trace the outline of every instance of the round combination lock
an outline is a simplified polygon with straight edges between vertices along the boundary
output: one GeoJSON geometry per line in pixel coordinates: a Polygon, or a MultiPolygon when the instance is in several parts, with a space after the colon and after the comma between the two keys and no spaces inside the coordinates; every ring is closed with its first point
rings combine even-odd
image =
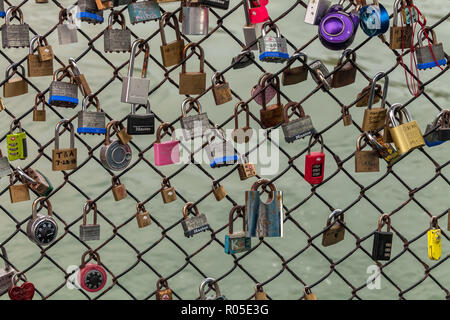
{"type": "Polygon", "coordinates": [[[89,292],[96,292],[101,290],[106,284],[107,279],[107,275],[105,270],[100,264],[100,259],[98,253],[90,253],[95,259],[99,263],[85,263],[85,259],[86,255],[90,251],[84,253],[82,257],[82,264],[80,268],[79,277],[79,283],[83,289],[89,292]]]}
{"type": "Polygon", "coordinates": [[[41,197],[36,199],[33,203],[32,208],[32,219],[28,222],[27,227],[27,234],[30,240],[42,246],[46,246],[52,243],[56,239],[58,231],[58,226],[56,222],[52,216],[52,207],[48,199],[41,197]],[[45,201],[47,204],[48,215],[38,214],[37,211],[37,205],[45,201]]]}
{"type": "Polygon", "coordinates": [[[124,169],[130,164],[132,157],[132,152],[130,146],[127,144],[123,144],[118,140],[110,140],[110,132],[112,127],[115,128],[114,125],[119,121],[112,121],[107,125],[106,132],[105,141],[103,145],[100,150],[100,159],[102,164],[107,168],[114,171],[119,171],[124,169]]]}

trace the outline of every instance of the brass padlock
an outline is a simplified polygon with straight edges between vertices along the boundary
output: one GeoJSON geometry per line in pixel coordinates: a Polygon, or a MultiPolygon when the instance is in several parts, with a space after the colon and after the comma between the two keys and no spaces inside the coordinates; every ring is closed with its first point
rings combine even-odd
{"type": "Polygon", "coordinates": [[[114,176],[112,179],[112,191],[115,201],[119,201],[127,197],[127,192],[124,184],[121,183],[119,178],[114,176]]]}
{"type": "Polygon", "coordinates": [[[257,176],[256,175],[256,169],[254,164],[252,163],[247,162],[247,161],[246,157],[241,157],[240,162],[241,160],[241,162],[238,167],[238,171],[241,182],[251,177],[257,176]]]}
{"type": "Polygon", "coordinates": [[[364,117],[362,125],[362,130],[367,132],[368,131],[376,131],[384,127],[387,110],[385,107],[389,81],[388,75],[382,72],[378,72],[375,76],[372,81],[369,99],[368,104],[368,109],[365,110],[364,117]],[[384,86],[383,91],[383,96],[380,108],[372,108],[374,99],[376,86],[376,82],[383,77],[385,78],[384,86]]]}
{"type": "Polygon", "coordinates": [[[236,104],[234,111],[234,117],[235,127],[232,133],[232,137],[234,141],[235,142],[240,144],[241,143],[248,143],[253,134],[253,130],[250,126],[250,113],[248,104],[242,101],[241,101],[236,104]],[[239,122],[238,117],[240,112],[243,112],[241,111],[245,111],[246,115],[246,125],[243,127],[239,128],[239,122]],[[243,107],[241,108],[239,110],[239,107],[243,107]]]}
{"type": "Polygon", "coordinates": [[[67,119],[63,119],[56,125],[55,132],[55,147],[52,152],[52,171],[60,171],[69,170],[77,168],[77,150],[74,146],[74,128],[71,122],[67,119]],[[60,127],[62,126],[67,126],[70,131],[70,148],[63,149],[59,149],[59,143],[60,127]]]}
{"type": "Polygon", "coordinates": [[[33,121],[46,121],[45,99],[45,95],[38,93],[35,98],[35,104],[33,110],[33,121]],[[42,104],[42,110],[39,110],[38,107],[39,104],[42,104]]]}
{"type": "Polygon", "coordinates": [[[212,186],[213,193],[217,201],[221,201],[223,199],[227,196],[227,193],[224,187],[218,183],[214,182],[213,183],[213,188],[212,186]]]}
{"type": "Polygon", "coordinates": [[[307,300],[318,300],[316,296],[311,290],[310,288],[306,286],[304,289],[304,299],[307,300]]]}
{"type": "Polygon", "coordinates": [[[30,197],[28,185],[23,182],[22,178],[18,172],[19,171],[14,171],[10,176],[10,183],[9,190],[11,203],[15,203],[30,200],[30,197]],[[18,177],[18,181],[22,181],[22,184],[14,185],[14,177],[18,177]]]}
{"type": "Polygon", "coordinates": [[[391,106],[389,110],[389,114],[392,125],[390,129],[390,133],[399,153],[403,154],[417,148],[424,146],[425,142],[419,127],[417,121],[412,121],[411,117],[407,109],[400,104],[396,104],[391,106]],[[406,119],[406,123],[397,122],[395,116],[396,110],[401,110],[406,119]]]}
{"type": "Polygon", "coordinates": [[[162,198],[164,203],[169,203],[174,201],[178,198],[177,197],[174,187],[171,186],[170,181],[166,178],[164,178],[161,184],[162,185],[161,192],[162,198]]]}
{"type": "Polygon", "coordinates": [[[38,42],[38,52],[39,60],[42,62],[48,61],[52,61],[54,57],[54,54],[52,48],[48,43],[47,39],[43,37],[39,37],[38,42]]]}
{"type": "Polygon", "coordinates": [[[183,60],[187,58],[187,53],[188,49],[192,49],[194,52],[197,47],[199,50],[200,68],[199,72],[186,72],[186,60],[182,65],[182,69],[179,78],[179,93],[187,95],[198,95],[203,93],[206,89],[206,74],[204,71],[204,52],[201,46],[196,43],[190,43],[183,49],[183,60]]]}
{"type": "Polygon", "coordinates": [[[413,29],[411,25],[406,25],[398,26],[398,19],[399,13],[398,11],[399,7],[403,9],[402,0],[395,0],[393,8],[393,24],[390,29],[390,42],[389,47],[392,49],[408,49],[411,47],[411,43],[413,35],[413,29]]]}
{"type": "Polygon", "coordinates": [[[166,68],[172,66],[179,64],[183,58],[183,52],[185,45],[185,41],[181,38],[181,34],[179,28],[179,23],[176,15],[170,12],[165,12],[162,16],[160,20],[160,32],[162,44],[160,47],[163,64],[166,68]],[[164,28],[164,26],[168,24],[171,19],[176,35],[176,40],[169,43],[167,43],[164,28]]]}
{"type": "Polygon", "coordinates": [[[257,285],[255,289],[255,300],[267,300],[267,294],[265,293],[263,288],[262,285],[258,284],[257,285]]]}
{"type": "Polygon", "coordinates": [[[322,245],[325,247],[332,245],[344,240],[345,232],[345,225],[343,213],[341,209],[336,209],[328,217],[325,229],[323,233],[322,241],[322,245]]]}
{"type": "Polygon", "coordinates": [[[138,225],[139,228],[143,228],[147,226],[151,225],[151,220],[149,212],[147,211],[146,210],[143,204],[139,202],[136,207],[137,211],[136,213],[136,217],[138,225]]]}
{"type": "Polygon", "coordinates": [[[121,143],[125,145],[129,143],[133,138],[133,136],[127,133],[127,130],[121,122],[118,121],[113,124],[114,130],[116,130],[118,139],[119,139],[121,143]]]}
{"type": "Polygon", "coordinates": [[[216,105],[221,105],[226,103],[232,100],[232,95],[230,87],[228,82],[225,81],[224,75],[218,72],[215,72],[212,77],[212,90],[214,98],[216,105]]]}
{"type": "Polygon", "coordinates": [[[341,110],[342,114],[342,117],[344,126],[349,126],[353,124],[352,116],[351,115],[348,107],[342,106],[341,110]]]}
{"type": "Polygon", "coordinates": [[[173,300],[172,297],[172,290],[169,288],[167,280],[163,278],[160,278],[157,282],[156,296],[156,300],[173,300]],[[161,289],[164,285],[165,289],[161,289]]]}
{"type": "MultiPolygon", "coordinates": [[[[360,93],[358,93],[357,98],[356,107],[363,107],[368,106],[369,97],[370,95],[371,85],[367,85],[369,86],[364,87],[360,93]]],[[[374,97],[373,104],[378,103],[382,94],[382,88],[380,84],[376,84],[375,91],[375,95],[374,97]]]]}
{"type": "Polygon", "coordinates": [[[78,85],[83,95],[84,96],[88,96],[92,95],[92,92],[89,86],[85,77],[81,72],[76,63],[75,59],[73,58],[69,58],[69,67],[71,68],[74,78],[75,81],[78,85]]]}
{"type": "Polygon", "coordinates": [[[355,155],[355,172],[359,173],[360,172],[379,172],[379,155],[376,150],[364,151],[362,150],[366,144],[370,146],[370,143],[367,143],[368,139],[366,133],[362,133],[357,139],[355,155]],[[365,145],[363,146],[361,145],[363,137],[365,140],[365,145]]]}
{"type": "Polygon", "coordinates": [[[43,47],[40,42],[43,41],[47,41],[46,39],[42,40],[42,36],[36,35],[31,39],[30,44],[29,53],[27,58],[28,76],[29,77],[49,76],[53,75],[53,54],[52,52],[50,60],[44,51],[42,54],[46,60],[42,60],[40,56],[40,52],[47,47],[43,47]],[[34,48],[34,43],[37,43],[38,55],[33,54],[34,48]]]}
{"type": "Polygon", "coordinates": [[[288,68],[283,71],[282,78],[282,85],[284,86],[293,85],[301,82],[307,80],[308,75],[309,71],[307,67],[307,55],[301,52],[300,52],[291,56],[288,62],[288,68]],[[299,60],[302,64],[302,66],[291,68],[291,65],[296,61],[294,60],[299,60]]]}
{"type": "Polygon", "coordinates": [[[37,193],[39,196],[43,196],[45,197],[49,196],[52,191],[53,191],[53,187],[50,181],[41,172],[30,167],[23,171],[20,167],[16,167],[18,172],[30,189],[37,193]]]}
{"type": "Polygon", "coordinates": [[[338,88],[349,85],[355,82],[357,70],[355,66],[356,62],[356,53],[351,49],[347,49],[343,51],[343,52],[339,60],[332,77],[332,88],[338,88]],[[344,62],[344,57],[346,59],[344,62]]]}
{"type": "MultiPolygon", "coordinates": [[[[263,93],[262,109],[260,111],[260,119],[262,127],[265,129],[274,127],[284,122],[284,107],[281,101],[280,89],[280,85],[278,75],[274,78],[277,101],[276,103],[266,107],[266,97],[263,93]]],[[[268,83],[268,78],[265,78],[263,82],[263,86],[272,85],[268,83]]]]}
{"type": "Polygon", "coordinates": [[[3,85],[3,95],[5,98],[19,96],[28,93],[28,84],[24,77],[25,77],[25,68],[21,65],[17,66],[13,64],[6,69],[5,75],[5,79],[9,79],[3,85]],[[11,78],[14,74],[18,73],[17,71],[17,67],[21,68],[22,74],[20,77],[11,78]],[[11,75],[10,74],[11,69],[14,69],[11,75]]]}

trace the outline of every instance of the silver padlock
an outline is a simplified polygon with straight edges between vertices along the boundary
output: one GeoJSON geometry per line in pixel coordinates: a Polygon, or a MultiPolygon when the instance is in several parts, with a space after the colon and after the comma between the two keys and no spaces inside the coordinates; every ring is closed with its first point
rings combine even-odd
{"type": "Polygon", "coordinates": [[[132,2],[128,4],[128,9],[130,21],[133,24],[140,23],[140,22],[144,23],[148,21],[155,20],[161,18],[161,12],[158,4],[154,1],[143,1],[141,2],[132,2]]]}
{"type": "Polygon", "coordinates": [[[5,267],[0,269],[0,296],[7,292],[11,288],[13,284],[12,280],[16,272],[8,262],[8,258],[6,250],[3,245],[1,248],[3,259],[5,263],[5,267]]]}
{"type": "Polygon", "coordinates": [[[50,201],[45,197],[40,197],[33,201],[32,208],[32,217],[29,221],[27,225],[27,234],[29,239],[38,245],[45,246],[49,245],[56,239],[58,231],[58,226],[52,215],[52,207],[50,201]],[[44,201],[47,206],[47,215],[39,214],[37,213],[38,207],[37,209],[38,204],[41,204],[41,208],[44,201]]]}
{"type": "Polygon", "coordinates": [[[146,108],[146,114],[140,115],[136,113],[136,105],[133,103],[131,113],[127,117],[127,133],[131,135],[138,135],[155,134],[155,116],[151,110],[149,101],[147,101],[146,108]]]}
{"type": "Polygon", "coordinates": [[[230,141],[226,140],[224,133],[220,130],[216,128],[210,131],[212,132],[208,137],[208,144],[205,148],[210,164],[210,168],[217,168],[225,166],[233,165],[237,162],[239,157],[236,153],[233,145],[230,141]]]}
{"type": "Polygon", "coordinates": [[[282,124],[282,128],[285,138],[285,142],[291,143],[297,140],[316,133],[316,131],[312,123],[310,116],[306,115],[301,105],[294,102],[290,102],[284,106],[284,123],[282,124]],[[297,110],[300,117],[296,119],[291,121],[289,118],[295,114],[296,110],[297,110]],[[289,109],[292,109],[293,111],[291,115],[289,115],[289,109]]]}
{"type": "Polygon", "coordinates": [[[2,155],[2,151],[0,149],[0,178],[4,177],[8,175],[12,174],[12,170],[11,170],[9,162],[7,157],[2,155]]]}
{"type": "Polygon", "coordinates": [[[125,19],[121,12],[112,11],[108,19],[108,26],[104,33],[104,52],[129,52],[131,48],[131,31],[126,28],[125,19]],[[111,29],[115,21],[119,22],[121,25],[121,29],[111,29]]]}
{"type": "Polygon", "coordinates": [[[207,35],[209,26],[209,8],[204,6],[192,6],[189,0],[182,4],[182,33],[189,35],[207,35]]]}
{"type": "Polygon", "coordinates": [[[447,64],[446,58],[442,43],[437,43],[437,39],[434,29],[427,30],[428,34],[431,34],[433,42],[431,46],[431,51],[428,45],[423,46],[424,31],[422,28],[418,33],[418,47],[416,47],[417,68],[420,70],[431,68],[447,64]],[[436,60],[433,57],[433,53],[436,60]]]}
{"type": "Polygon", "coordinates": [[[182,117],[180,121],[181,128],[183,129],[183,133],[185,140],[190,140],[198,137],[202,137],[206,131],[212,128],[208,118],[207,113],[201,113],[201,107],[200,102],[197,100],[194,102],[192,98],[186,98],[183,102],[181,106],[182,117]],[[187,116],[188,111],[193,108],[194,103],[198,109],[198,115],[193,115],[187,116]],[[186,110],[186,107],[189,103],[189,110],[186,110]]]}
{"type": "Polygon", "coordinates": [[[123,77],[122,88],[121,102],[125,103],[134,104],[146,104],[148,99],[148,95],[150,86],[150,79],[147,78],[147,71],[149,55],[149,51],[150,51],[148,43],[142,39],[138,39],[133,42],[130,57],[128,72],[127,76],[123,77]],[[133,77],[133,73],[135,56],[137,48],[142,43],[145,52],[142,70],[141,78],[133,77]]]}
{"type": "Polygon", "coordinates": [[[119,139],[111,140],[109,135],[112,127],[118,134],[120,129],[116,126],[121,126],[121,130],[125,128],[123,126],[119,121],[115,120],[108,123],[106,129],[106,133],[104,145],[100,148],[100,158],[101,162],[105,168],[115,171],[119,171],[124,169],[131,163],[132,157],[132,152],[130,146],[127,144],[122,144],[119,139]]]}
{"type": "Polygon", "coordinates": [[[79,10],[76,15],[76,18],[80,19],[81,21],[94,24],[103,23],[104,20],[103,15],[103,11],[99,10],[96,4],[95,0],[78,0],[78,4],[79,10]]]}
{"type": "Polygon", "coordinates": [[[309,0],[306,10],[304,21],[306,23],[314,25],[319,25],[320,22],[322,18],[328,10],[331,4],[332,3],[328,0],[309,0]]]}
{"type": "Polygon", "coordinates": [[[257,38],[258,40],[261,35],[261,30],[262,24],[260,23],[256,24],[252,24],[250,20],[248,2],[248,0],[246,0],[242,3],[244,3],[244,7],[246,23],[243,28],[245,43],[248,48],[248,50],[258,50],[258,43],[257,38]]]}
{"type": "Polygon", "coordinates": [[[282,63],[289,60],[289,55],[287,49],[287,42],[285,38],[281,37],[281,33],[276,25],[269,22],[263,24],[261,31],[261,37],[258,42],[260,55],[259,57],[260,61],[278,63],[282,63]],[[266,29],[271,26],[275,29],[276,35],[275,37],[267,35],[266,29]]]}
{"type": "Polygon", "coordinates": [[[185,204],[182,210],[184,219],[182,222],[182,226],[184,231],[184,235],[188,238],[193,236],[198,233],[206,231],[210,228],[205,215],[200,213],[197,207],[193,203],[189,202],[185,204]],[[193,208],[195,212],[195,216],[191,217],[188,217],[188,210],[193,208]]]}
{"type": "Polygon", "coordinates": [[[64,21],[68,21],[67,11],[66,9],[62,9],[59,14],[59,21],[57,27],[59,44],[61,45],[65,45],[69,44],[76,43],[78,42],[77,31],[77,27],[75,24],[69,23],[69,22],[65,24],[64,21]]]}
{"type": "Polygon", "coordinates": [[[326,88],[327,90],[331,89],[332,83],[332,78],[329,71],[324,64],[320,60],[316,60],[309,65],[312,70],[311,71],[311,75],[313,79],[316,83],[320,85],[321,84],[323,85],[322,89],[326,88]]]}
{"type": "Polygon", "coordinates": [[[49,104],[57,107],[74,108],[78,105],[78,85],[74,81],[74,77],[71,71],[67,69],[61,68],[54,72],[53,80],[50,86],[49,95],[50,95],[49,104]],[[69,82],[58,80],[58,76],[61,71],[64,75],[63,79],[68,76],[69,82]]]}
{"type": "Polygon", "coordinates": [[[215,279],[211,278],[206,278],[201,284],[199,289],[200,299],[201,300],[227,300],[227,298],[221,294],[218,284],[215,279]],[[206,297],[206,292],[207,286],[209,287],[214,286],[215,296],[212,296],[206,297]]]}
{"type": "Polygon", "coordinates": [[[93,241],[100,240],[100,226],[97,222],[97,206],[95,202],[88,200],[85,204],[83,208],[83,220],[82,225],[80,225],[79,233],[81,241],[93,241]],[[91,210],[93,208],[93,224],[87,224],[87,215],[91,210]]]}
{"type": "Polygon", "coordinates": [[[10,6],[6,11],[5,22],[2,28],[2,48],[12,48],[29,47],[30,40],[29,37],[29,25],[23,22],[23,14],[20,8],[14,6],[10,6]],[[10,24],[10,21],[17,13],[19,17],[20,24],[10,24]],[[12,15],[14,12],[14,16],[12,15]]]}
{"type": "Polygon", "coordinates": [[[97,110],[94,112],[88,112],[86,108],[88,104],[89,96],[85,96],[82,102],[82,110],[78,112],[78,124],[77,133],[82,134],[106,134],[105,119],[105,113],[101,111],[100,104],[96,95],[94,98],[95,103],[93,103],[97,110]]]}

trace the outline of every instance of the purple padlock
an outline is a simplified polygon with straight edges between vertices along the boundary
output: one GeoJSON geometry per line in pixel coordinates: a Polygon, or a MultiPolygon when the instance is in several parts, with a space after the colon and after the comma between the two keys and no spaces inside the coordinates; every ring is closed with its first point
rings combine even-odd
{"type": "Polygon", "coordinates": [[[331,50],[340,50],[345,49],[351,45],[354,39],[359,23],[359,10],[353,10],[350,14],[344,11],[342,3],[346,0],[341,0],[339,4],[331,6],[320,22],[318,29],[319,41],[327,48],[331,50]]]}

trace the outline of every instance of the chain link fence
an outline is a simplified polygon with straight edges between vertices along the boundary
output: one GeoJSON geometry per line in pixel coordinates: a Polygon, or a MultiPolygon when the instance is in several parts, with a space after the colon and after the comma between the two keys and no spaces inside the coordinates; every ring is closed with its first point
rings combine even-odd
{"type": "MultiPolygon", "coordinates": [[[[9,179],[2,179],[0,208],[2,229],[0,241],[7,250],[9,263],[36,285],[35,299],[155,299],[157,279],[166,279],[176,299],[198,299],[198,286],[203,278],[212,277],[218,281],[222,291],[229,299],[253,299],[256,285],[262,285],[269,299],[303,299],[303,288],[307,286],[321,299],[449,298],[446,270],[448,235],[443,231],[443,255],[436,263],[427,259],[426,236],[431,216],[437,216],[443,230],[448,216],[449,167],[448,146],[418,149],[378,174],[354,174],[354,145],[361,131],[362,109],[355,109],[356,95],[373,77],[364,66],[364,57],[357,61],[358,84],[338,90],[325,88],[308,78],[307,84],[280,88],[283,102],[299,101],[316,124],[316,128],[323,137],[327,160],[325,179],[321,184],[312,186],[304,181],[304,158],[308,150],[307,140],[288,145],[276,138],[278,128],[267,130],[267,141],[260,141],[258,147],[266,142],[277,149],[281,166],[278,174],[268,178],[284,193],[285,237],[281,239],[254,239],[252,249],[241,255],[223,254],[224,235],[228,233],[228,213],[234,205],[244,205],[244,193],[260,176],[241,182],[236,178],[238,165],[217,169],[197,163],[160,168],[153,165],[154,136],[135,137],[131,142],[134,157],[130,166],[116,175],[102,166],[98,155],[104,139],[98,137],[75,135],[79,166],[73,171],[51,172],[51,153],[54,143],[53,128],[61,118],[77,121],[75,110],[61,110],[46,103],[47,123],[32,125],[34,94],[47,95],[50,78],[27,78],[18,70],[30,87],[27,95],[5,100],[6,109],[0,113],[2,148],[5,154],[6,137],[12,119],[20,120],[28,139],[29,158],[20,167],[40,169],[53,182],[54,190],[49,196],[60,230],[57,240],[48,247],[39,247],[26,238],[26,225],[31,216],[31,202],[9,204],[9,179]],[[108,275],[107,286],[94,295],[80,289],[66,290],[75,272],[66,266],[80,264],[81,255],[89,249],[97,252],[108,275]],[[391,216],[394,235],[392,259],[384,263],[371,260],[372,239],[379,217],[384,212],[391,216]],[[181,223],[183,219],[181,209],[186,202],[193,202],[208,218],[210,230],[187,240],[183,237],[181,223]],[[78,228],[82,221],[82,206],[89,199],[97,204],[102,238],[97,242],[84,242],[79,239],[78,228]],[[345,215],[345,241],[325,249],[320,243],[328,215],[339,207],[345,215]],[[137,232],[135,209],[138,202],[145,206],[151,215],[152,225],[137,232]],[[162,179],[168,179],[175,188],[179,200],[164,206],[160,194],[162,179]],[[373,265],[380,266],[383,290],[368,290],[367,280],[370,275],[366,269],[373,265]],[[112,198],[111,180],[118,176],[126,186],[128,197],[116,204],[112,198]],[[230,191],[224,200],[216,203],[211,188],[213,182],[221,183],[230,191]],[[343,127],[341,112],[345,108],[353,115],[352,127],[343,127]],[[337,145],[350,145],[341,155],[336,152],[337,145]]],[[[207,110],[211,120],[221,128],[234,128],[233,106],[239,101],[249,102],[252,128],[259,128],[259,107],[252,103],[250,90],[261,74],[267,71],[279,76],[288,66],[262,63],[256,58],[248,69],[234,70],[230,60],[245,47],[241,33],[233,32],[242,26],[226,25],[233,15],[243,16],[243,2],[233,0],[228,11],[210,9],[210,27],[207,37],[182,36],[186,42],[195,42],[205,47],[205,64],[208,75],[219,70],[230,83],[234,100],[223,108],[210,103],[211,86],[197,98],[207,110]],[[213,46],[222,48],[211,55],[207,49],[213,46]]],[[[71,53],[101,102],[117,91],[127,69],[129,56],[105,54],[101,48],[105,24],[93,26],[84,23],[78,31],[79,41],[71,53]],[[97,76],[101,68],[109,77],[97,76]]],[[[152,85],[149,97],[157,122],[167,122],[179,127],[179,105],[184,97],[178,94],[178,74],[180,65],[167,69],[162,64],[158,48],[160,43],[159,24],[152,22],[143,26],[127,24],[134,38],[143,38],[150,43],[150,75],[152,85]]],[[[272,21],[277,24],[288,42],[289,52],[323,52],[313,27],[309,42],[299,43],[306,5],[306,1],[292,0],[277,4],[277,10],[270,11],[272,21]],[[286,34],[282,31],[290,24],[299,24],[298,30],[286,34]]],[[[447,89],[445,78],[448,66],[441,70],[427,71],[427,79],[421,83],[419,97],[412,97],[402,92],[402,104],[414,115],[426,106],[419,121],[423,127],[444,107],[438,88],[447,89]]],[[[358,53],[373,45],[382,48],[385,64],[377,66],[388,74],[411,72],[400,60],[410,52],[392,51],[383,39],[362,37],[360,32],[351,49],[358,53]]],[[[32,34],[44,26],[30,13],[38,7],[53,17],[54,25],[40,35],[50,39],[55,38],[59,10],[71,5],[53,0],[46,4],[38,4],[27,0],[17,4],[5,0],[5,7],[15,5],[23,9],[32,34]]],[[[22,49],[0,50],[4,65],[24,65],[28,57],[22,49]]],[[[127,112],[120,103],[101,104],[108,120],[118,119],[125,124],[127,112]]],[[[430,27],[438,33],[448,27],[449,9],[442,5],[441,15],[430,27]]],[[[180,8],[178,4],[161,4],[161,12],[170,10],[178,16],[180,8]]],[[[55,69],[66,66],[68,58],[60,58],[55,48],[55,69]]],[[[125,13],[126,7],[115,7],[125,13]]],[[[405,86],[394,82],[393,86],[405,86]]]]}

